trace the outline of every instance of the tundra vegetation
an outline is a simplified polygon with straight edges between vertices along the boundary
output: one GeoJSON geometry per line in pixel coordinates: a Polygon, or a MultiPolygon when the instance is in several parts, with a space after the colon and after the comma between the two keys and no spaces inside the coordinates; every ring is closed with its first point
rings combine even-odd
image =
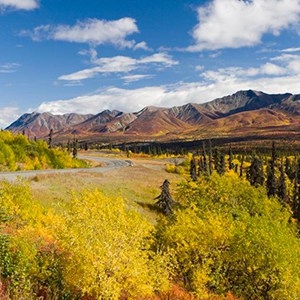
{"type": "Polygon", "coordinates": [[[86,167],[87,165],[85,162],[77,159],[72,159],[66,150],[52,147],[52,139],[48,144],[42,140],[34,141],[36,140],[29,140],[26,136],[19,134],[15,135],[8,131],[0,131],[0,171],[7,171],[29,170],[52,169],[58,169],[80,167],[86,167]]]}
{"type": "Polygon", "coordinates": [[[299,163],[296,157],[286,157],[277,152],[274,144],[272,153],[268,156],[235,154],[231,148],[225,153],[217,149],[200,150],[194,154],[188,154],[184,163],[167,166],[169,171],[175,172],[179,166],[182,180],[171,192],[167,180],[161,187],[161,194],[151,202],[157,206],[157,222],[149,222],[143,214],[129,206],[124,199],[114,196],[109,197],[97,188],[72,193],[69,201],[59,203],[57,208],[45,206],[34,196],[27,182],[20,182],[13,184],[2,181],[0,192],[0,290],[2,299],[110,299],[183,299],[275,299],[300,299],[300,276],[299,203],[299,163]]]}

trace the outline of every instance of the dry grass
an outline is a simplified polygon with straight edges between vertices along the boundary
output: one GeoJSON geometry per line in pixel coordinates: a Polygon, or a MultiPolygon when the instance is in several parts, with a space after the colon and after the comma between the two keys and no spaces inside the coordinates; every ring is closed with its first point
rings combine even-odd
{"type": "Polygon", "coordinates": [[[146,216],[149,221],[154,222],[157,216],[157,211],[153,208],[154,199],[160,192],[159,188],[165,179],[169,179],[171,183],[171,189],[175,189],[177,183],[183,179],[180,175],[167,173],[165,170],[165,161],[160,160],[142,159],[132,159],[134,163],[134,167],[129,167],[117,169],[102,174],[100,173],[81,172],[74,174],[42,175],[36,176],[31,182],[32,190],[34,194],[41,202],[44,206],[57,208],[57,204],[69,200],[72,192],[80,192],[86,189],[91,189],[98,188],[106,195],[112,198],[120,197],[124,198],[129,207],[137,210],[146,216]]]}

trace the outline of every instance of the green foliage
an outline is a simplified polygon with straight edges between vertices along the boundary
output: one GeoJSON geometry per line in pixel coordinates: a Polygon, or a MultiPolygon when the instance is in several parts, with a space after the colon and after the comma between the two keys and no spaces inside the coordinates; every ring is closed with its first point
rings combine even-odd
{"type": "Polygon", "coordinates": [[[44,141],[40,140],[38,142],[30,141],[24,135],[14,135],[10,132],[6,131],[0,131],[0,171],[32,170],[35,170],[53,168],[60,169],[64,168],[83,167],[87,167],[86,163],[80,160],[71,158],[68,152],[56,149],[55,148],[49,149],[49,146],[44,141]]]}

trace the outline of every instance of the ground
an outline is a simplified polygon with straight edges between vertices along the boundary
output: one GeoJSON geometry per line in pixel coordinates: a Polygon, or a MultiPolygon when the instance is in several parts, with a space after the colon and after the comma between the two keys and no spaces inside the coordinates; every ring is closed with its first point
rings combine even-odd
{"type": "MultiPolygon", "coordinates": [[[[160,194],[160,186],[166,178],[171,182],[171,190],[176,189],[176,184],[182,180],[182,176],[165,172],[165,164],[171,160],[161,159],[139,158],[130,158],[122,157],[125,159],[129,159],[133,162],[133,166],[111,170],[102,174],[98,173],[81,172],[74,174],[40,175],[36,176],[30,180],[30,184],[35,197],[48,207],[59,209],[59,203],[69,200],[72,192],[79,192],[88,189],[98,188],[106,195],[112,197],[123,197],[128,205],[130,207],[139,211],[146,216],[149,221],[154,223],[157,216],[157,213],[152,205],[155,203],[154,198],[160,194]]],[[[120,158],[120,154],[111,154],[110,157],[120,158]]],[[[108,154],[101,153],[100,155],[108,157],[108,154]]]]}

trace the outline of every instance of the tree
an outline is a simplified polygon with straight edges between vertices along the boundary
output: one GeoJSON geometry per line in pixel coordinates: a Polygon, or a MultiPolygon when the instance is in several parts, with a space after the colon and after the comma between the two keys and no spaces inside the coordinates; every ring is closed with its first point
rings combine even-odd
{"type": "Polygon", "coordinates": [[[173,208],[176,203],[173,199],[169,188],[170,184],[169,180],[166,179],[161,187],[161,194],[157,197],[154,199],[157,200],[156,205],[158,205],[162,210],[165,215],[169,215],[173,212],[173,208]]]}
{"type": "Polygon", "coordinates": [[[220,158],[221,160],[219,149],[217,148],[215,148],[213,152],[213,156],[214,166],[215,170],[220,174],[219,172],[220,170],[219,171],[220,165],[220,158]]]}
{"type": "Polygon", "coordinates": [[[77,158],[78,152],[78,139],[75,139],[73,143],[73,159],[77,158]]]}
{"type": "Polygon", "coordinates": [[[197,166],[195,157],[193,156],[192,160],[191,158],[190,167],[190,176],[193,181],[196,181],[197,179],[197,171],[196,166],[197,166]]]}
{"type": "Polygon", "coordinates": [[[244,160],[244,155],[242,155],[240,168],[240,172],[239,177],[242,178],[243,178],[243,174],[244,160]]]}
{"type": "Polygon", "coordinates": [[[222,153],[220,157],[219,173],[220,175],[224,175],[226,171],[226,166],[225,157],[223,153],[222,153]]]}
{"type": "Polygon", "coordinates": [[[283,204],[285,205],[287,201],[287,190],[285,174],[283,164],[283,162],[282,161],[280,168],[280,176],[278,188],[277,193],[278,197],[281,199],[283,204]]]}
{"type": "Polygon", "coordinates": [[[290,180],[293,180],[295,177],[295,172],[293,168],[293,166],[289,158],[287,157],[286,156],[285,165],[285,172],[290,180]]]}
{"type": "Polygon", "coordinates": [[[49,133],[48,145],[49,149],[52,149],[53,145],[53,129],[51,129],[49,133]]]}
{"type": "Polygon", "coordinates": [[[277,189],[276,179],[275,172],[275,168],[277,156],[275,145],[275,144],[273,141],[272,148],[272,153],[271,160],[269,160],[267,172],[267,179],[266,184],[267,192],[269,197],[274,196],[276,195],[277,189]]]}
{"type": "Polygon", "coordinates": [[[252,185],[256,187],[260,185],[263,185],[264,181],[263,163],[258,157],[254,157],[254,158],[248,170],[247,171],[247,178],[248,180],[251,184],[252,185]]]}
{"type": "Polygon", "coordinates": [[[209,163],[208,174],[211,175],[212,175],[213,164],[212,149],[212,144],[210,139],[209,142],[209,163]]]}
{"type": "Polygon", "coordinates": [[[208,165],[207,160],[206,148],[205,141],[203,141],[203,171],[206,175],[208,173],[208,169],[209,169],[208,165]]]}
{"type": "Polygon", "coordinates": [[[233,154],[231,145],[230,144],[229,152],[229,156],[228,160],[229,166],[229,170],[230,170],[234,169],[233,158],[233,154]]]}

